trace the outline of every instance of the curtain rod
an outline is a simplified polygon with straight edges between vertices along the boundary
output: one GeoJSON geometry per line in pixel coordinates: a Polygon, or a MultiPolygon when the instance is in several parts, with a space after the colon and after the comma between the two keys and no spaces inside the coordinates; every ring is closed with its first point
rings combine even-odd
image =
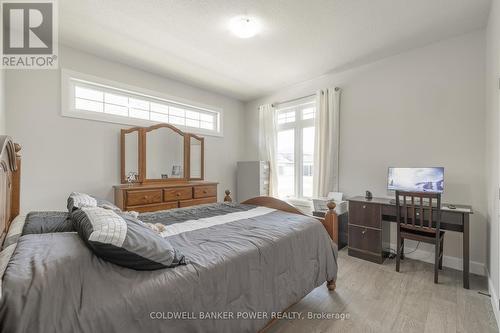
{"type": "Polygon", "coordinates": [[[272,107],[275,107],[280,104],[288,103],[304,99],[316,96],[316,93],[313,94],[296,98],[284,101],[283,101],[272,103],[272,107]]]}
{"type": "MultiPolygon", "coordinates": [[[[312,97],[316,96],[316,93],[315,93],[313,94],[312,94],[296,98],[284,101],[277,102],[271,103],[272,107],[276,107],[277,105],[292,102],[297,101],[303,99],[312,97]]],[[[334,89],[335,91],[339,91],[340,89],[339,87],[335,87],[334,89]]],[[[323,91],[322,92],[323,94],[323,91]]]]}

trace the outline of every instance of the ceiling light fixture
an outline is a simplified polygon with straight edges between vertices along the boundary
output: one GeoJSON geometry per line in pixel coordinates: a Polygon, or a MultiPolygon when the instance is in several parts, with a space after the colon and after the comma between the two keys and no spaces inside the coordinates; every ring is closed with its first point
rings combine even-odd
{"type": "Polygon", "coordinates": [[[250,38],[256,35],[260,31],[260,26],[256,20],[252,18],[245,16],[239,16],[231,19],[229,23],[229,27],[232,33],[236,36],[240,38],[250,38]]]}

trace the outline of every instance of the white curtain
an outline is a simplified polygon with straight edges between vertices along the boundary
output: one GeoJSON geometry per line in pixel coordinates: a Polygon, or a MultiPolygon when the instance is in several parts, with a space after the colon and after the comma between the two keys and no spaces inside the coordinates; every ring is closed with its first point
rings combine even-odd
{"type": "Polygon", "coordinates": [[[325,197],[330,191],[338,191],[339,181],[339,142],[340,98],[341,90],[338,88],[331,88],[318,91],[316,96],[317,100],[315,123],[315,138],[314,161],[313,188],[313,197],[325,197]]]}
{"type": "Polygon", "coordinates": [[[276,138],[277,134],[277,128],[276,111],[272,104],[267,104],[259,107],[259,129],[260,135],[259,142],[260,160],[269,161],[270,165],[270,174],[269,195],[276,197],[278,196],[278,183],[277,162],[276,158],[277,140],[276,138]]]}

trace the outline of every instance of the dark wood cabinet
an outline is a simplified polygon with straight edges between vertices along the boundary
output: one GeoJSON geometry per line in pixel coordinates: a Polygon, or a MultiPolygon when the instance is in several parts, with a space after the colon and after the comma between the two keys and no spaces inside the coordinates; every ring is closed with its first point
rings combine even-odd
{"type": "Polygon", "coordinates": [[[348,243],[348,254],[360,258],[378,263],[382,263],[388,254],[386,250],[389,246],[390,238],[390,231],[388,226],[384,227],[382,220],[382,205],[365,201],[349,200],[348,243]]]}
{"type": "Polygon", "coordinates": [[[349,223],[354,225],[371,227],[381,229],[381,206],[377,204],[373,204],[369,203],[350,201],[349,204],[349,208],[350,214],[349,219],[349,223]]]}

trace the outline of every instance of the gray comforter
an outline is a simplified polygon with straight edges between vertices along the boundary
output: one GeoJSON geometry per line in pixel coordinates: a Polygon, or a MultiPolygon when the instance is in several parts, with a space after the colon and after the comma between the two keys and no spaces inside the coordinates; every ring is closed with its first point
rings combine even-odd
{"type": "Polygon", "coordinates": [[[85,245],[76,233],[51,233],[22,235],[3,277],[3,294],[0,303],[0,331],[5,332],[254,332],[264,327],[271,318],[272,312],[282,311],[326,281],[336,278],[337,268],[336,262],[337,250],[320,222],[305,216],[275,211],[268,214],[191,231],[168,237],[171,243],[185,255],[190,263],[175,268],[152,271],[137,271],[114,265],[95,256],[85,245]],[[259,316],[250,320],[245,316],[259,316]]]}

